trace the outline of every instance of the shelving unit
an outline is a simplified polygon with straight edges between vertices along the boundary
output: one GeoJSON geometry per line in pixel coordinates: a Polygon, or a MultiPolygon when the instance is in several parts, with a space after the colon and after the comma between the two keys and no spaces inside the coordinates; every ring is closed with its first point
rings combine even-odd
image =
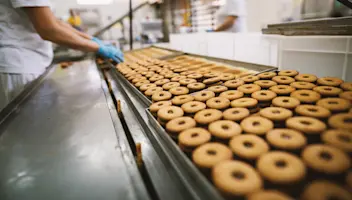
{"type": "Polygon", "coordinates": [[[219,8],[224,2],[221,0],[206,1],[200,0],[187,0],[183,8],[175,9],[173,12],[175,18],[173,24],[175,27],[176,32],[194,32],[192,33],[205,32],[207,30],[216,28],[216,16],[215,18],[216,13],[219,8]],[[176,29],[182,26],[185,27],[190,27],[186,30],[176,29]]]}
{"type": "Polygon", "coordinates": [[[191,27],[192,32],[204,32],[207,30],[216,28],[215,14],[219,7],[219,5],[221,1],[219,0],[215,0],[209,3],[203,3],[203,1],[199,0],[191,0],[191,27]]]}

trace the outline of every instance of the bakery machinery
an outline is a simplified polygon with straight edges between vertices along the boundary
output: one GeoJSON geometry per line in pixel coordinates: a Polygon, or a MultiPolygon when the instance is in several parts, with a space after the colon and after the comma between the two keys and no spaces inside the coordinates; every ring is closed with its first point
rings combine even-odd
{"type": "Polygon", "coordinates": [[[109,61],[99,59],[81,61],[66,69],[54,66],[1,114],[0,173],[0,199],[41,199],[45,198],[56,199],[217,199],[324,199],[328,198],[351,199],[351,117],[350,110],[351,85],[339,79],[303,74],[293,70],[279,71],[273,67],[196,55],[154,47],[126,52],[125,63],[115,65],[109,61]]]}

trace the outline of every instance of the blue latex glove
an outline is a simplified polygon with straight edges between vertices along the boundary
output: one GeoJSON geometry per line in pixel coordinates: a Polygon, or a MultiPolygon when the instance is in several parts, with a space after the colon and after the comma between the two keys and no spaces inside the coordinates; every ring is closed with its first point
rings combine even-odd
{"type": "Polygon", "coordinates": [[[113,46],[104,45],[100,45],[97,54],[98,52],[98,55],[102,56],[102,57],[114,60],[116,63],[120,63],[124,62],[124,56],[122,52],[120,50],[113,46]]]}
{"type": "Polygon", "coordinates": [[[206,30],[206,32],[214,32],[214,30],[213,29],[210,29],[206,30]]]}
{"type": "Polygon", "coordinates": [[[124,56],[122,52],[114,46],[112,45],[104,45],[104,43],[99,39],[93,36],[92,41],[96,42],[99,46],[98,53],[97,51],[98,55],[99,55],[105,58],[111,59],[118,63],[124,62],[124,56]]]}

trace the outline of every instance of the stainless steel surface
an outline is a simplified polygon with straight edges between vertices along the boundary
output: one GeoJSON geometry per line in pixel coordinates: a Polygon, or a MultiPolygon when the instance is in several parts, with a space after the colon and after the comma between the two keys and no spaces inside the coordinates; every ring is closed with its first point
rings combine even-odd
{"type": "MultiPolygon", "coordinates": [[[[17,106],[33,92],[41,83],[48,73],[52,70],[52,66],[49,66],[43,74],[39,76],[26,86],[21,93],[10,102],[5,108],[0,111],[0,124],[12,113],[16,111],[17,106]]],[[[1,137],[1,133],[0,135],[1,137]]]]}
{"type": "Polygon", "coordinates": [[[160,60],[164,60],[171,59],[178,56],[184,55],[186,53],[180,52],[174,52],[173,54],[164,56],[159,58],[160,60]]]}
{"type": "Polygon", "coordinates": [[[79,62],[68,69],[56,68],[46,79],[30,98],[24,101],[22,105],[0,125],[0,200],[15,199],[37,200],[46,199],[54,200],[59,199],[71,200],[84,199],[88,200],[105,199],[125,199],[129,200],[136,199],[148,199],[148,195],[143,185],[129,148],[126,144],[124,133],[118,118],[111,111],[114,105],[108,105],[105,96],[106,89],[93,62],[79,62]]]}
{"type": "Polygon", "coordinates": [[[325,18],[313,19],[297,21],[282,23],[274,24],[270,24],[269,23],[268,28],[278,28],[282,29],[287,28],[302,28],[302,27],[306,28],[308,27],[315,28],[323,26],[345,26],[351,24],[352,24],[352,17],[341,17],[337,18],[325,18]]]}
{"type": "Polygon", "coordinates": [[[267,28],[262,29],[263,34],[270,34],[293,35],[351,35],[352,33],[351,29],[352,25],[352,17],[338,17],[336,18],[322,18],[305,20],[288,22],[284,23],[274,24],[269,24],[267,28]]]}
{"type": "Polygon", "coordinates": [[[176,200],[185,199],[189,200],[201,198],[194,196],[194,191],[190,190],[189,189],[180,178],[179,174],[175,170],[175,166],[172,158],[168,158],[164,152],[166,147],[158,145],[156,144],[160,144],[160,138],[154,136],[159,133],[149,127],[151,126],[147,123],[148,119],[145,110],[147,106],[143,103],[140,100],[130,88],[123,84],[120,78],[116,74],[117,72],[113,69],[109,71],[109,77],[113,81],[111,81],[114,94],[118,100],[121,100],[123,112],[128,126],[135,142],[141,142],[144,162],[147,170],[151,178],[160,200],[176,200]]]}
{"type": "Polygon", "coordinates": [[[168,158],[172,159],[174,163],[175,169],[178,173],[184,183],[190,190],[194,191],[195,197],[202,199],[213,199],[211,200],[219,199],[223,199],[223,198],[205,177],[186,156],[180,149],[174,141],[168,135],[165,130],[157,121],[150,112],[147,108],[146,111],[149,121],[149,123],[157,133],[153,136],[160,138],[161,143],[159,145],[165,146],[167,148],[166,153],[168,154],[168,158]]]}

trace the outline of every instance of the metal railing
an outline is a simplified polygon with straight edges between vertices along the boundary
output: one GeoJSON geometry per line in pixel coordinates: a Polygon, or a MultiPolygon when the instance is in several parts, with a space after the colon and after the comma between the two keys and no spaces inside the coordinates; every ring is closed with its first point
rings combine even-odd
{"type": "MultiPolygon", "coordinates": [[[[127,13],[115,20],[111,23],[101,29],[92,35],[95,37],[99,37],[100,36],[116,24],[119,23],[121,23],[124,18],[129,16],[130,15],[130,11],[127,12],[127,13]]],[[[132,12],[134,12],[147,5],[148,5],[148,2],[145,2],[132,9],[132,12]]]]}

